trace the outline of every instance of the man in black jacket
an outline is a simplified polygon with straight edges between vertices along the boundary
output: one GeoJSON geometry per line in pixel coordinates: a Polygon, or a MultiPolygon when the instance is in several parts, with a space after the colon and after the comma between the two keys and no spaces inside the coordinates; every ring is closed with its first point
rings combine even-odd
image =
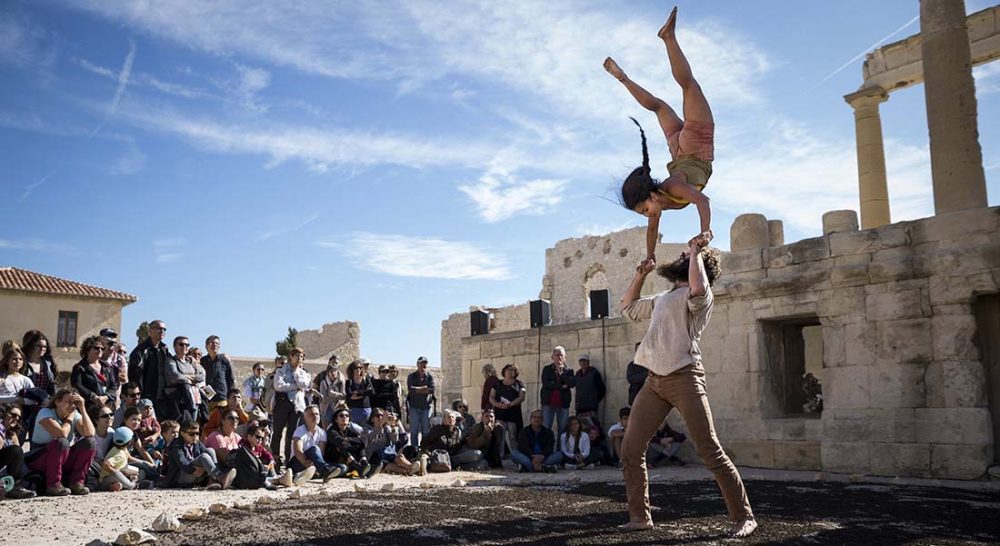
{"type": "Polygon", "coordinates": [[[583,354],[578,358],[579,368],[575,375],[576,393],[576,416],[581,419],[589,419],[591,423],[597,421],[598,408],[606,393],[606,386],[600,373],[597,369],[590,366],[590,358],[588,354],[583,354]]]}
{"type": "MultiPolygon", "coordinates": [[[[161,408],[160,402],[164,397],[163,390],[165,386],[164,373],[165,363],[170,354],[163,340],[166,330],[166,324],[161,320],[154,320],[149,323],[148,332],[149,336],[133,350],[129,357],[128,374],[129,382],[140,385],[142,393],[155,401],[154,407],[161,408]]],[[[162,420],[172,416],[161,415],[157,409],[157,418],[162,420]]]]}
{"type": "Polygon", "coordinates": [[[521,472],[548,472],[553,474],[556,470],[555,466],[562,461],[562,453],[555,448],[555,437],[552,431],[547,427],[543,426],[543,416],[541,410],[534,410],[530,416],[530,425],[522,429],[518,437],[517,449],[511,453],[511,460],[517,463],[521,472]]]}
{"type": "Polygon", "coordinates": [[[208,411],[212,411],[226,399],[230,390],[235,386],[232,370],[232,365],[228,357],[219,351],[221,347],[221,341],[218,335],[211,335],[206,339],[205,346],[208,354],[201,358],[200,362],[205,371],[206,377],[206,385],[210,386],[216,392],[208,404],[208,411]]]}
{"type": "Polygon", "coordinates": [[[566,350],[560,346],[555,346],[552,353],[552,363],[544,367],[541,376],[542,386],[540,394],[544,426],[553,430],[554,434],[558,436],[564,431],[572,398],[572,389],[576,384],[574,373],[566,364],[566,350]],[[558,420],[558,428],[552,428],[554,420],[558,420]]]}

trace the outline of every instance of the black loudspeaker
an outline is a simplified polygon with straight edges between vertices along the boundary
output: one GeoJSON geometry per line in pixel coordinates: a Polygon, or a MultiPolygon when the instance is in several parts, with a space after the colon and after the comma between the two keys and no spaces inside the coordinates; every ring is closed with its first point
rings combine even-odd
{"type": "Polygon", "coordinates": [[[594,290],[590,291],[590,311],[592,320],[596,320],[608,317],[609,315],[609,290],[605,289],[603,290],[594,290]]]}
{"type": "Polygon", "coordinates": [[[489,334],[489,314],[483,311],[477,310],[470,312],[471,324],[471,335],[473,336],[489,334]]]}
{"type": "Polygon", "coordinates": [[[545,326],[551,324],[550,302],[546,300],[533,300],[529,302],[531,327],[533,328],[545,326]]]}

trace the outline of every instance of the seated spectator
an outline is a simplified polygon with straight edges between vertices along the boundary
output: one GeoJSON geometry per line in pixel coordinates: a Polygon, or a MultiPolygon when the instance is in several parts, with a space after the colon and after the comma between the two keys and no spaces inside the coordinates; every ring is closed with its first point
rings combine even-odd
{"type": "Polygon", "coordinates": [[[116,428],[124,424],[124,413],[127,408],[133,407],[137,407],[141,397],[141,387],[136,383],[129,382],[122,389],[122,403],[115,412],[112,426],[116,428]]]}
{"type": "Polygon", "coordinates": [[[147,446],[146,450],[150,454],[154,461],[161,463],[165,461],[166,451],[172,441],[178,437],[180,432],[180,424],[173,420],[165,420],[161,425],[161,435],[158,441],[154,444],[147,446]]]}
{"type": "Polygon", "coordinates": [[[396,454],[392,461],[385,461],[383,470],[389,473],[407,475],[418,473],[420,468],[419,457],[415,449],[409,445],[409,437],[397,413],[390,411],[386,411],[386,422],[389,444],[393,446],[396,454]]]}
{"type": "Polygon", "coordinates": [[[264,375],[264,365],[260,361],[253,364],[252,375],[243,382],[243,397],[247,404],[245,409],[248,413],[259,407],[266,412],[266,408],[263,403],[265,389],[266,379],[264,375]]]}
{"type": "Polygon", "coordinates": [[[23,406],[26,402],[23,396],[25,390],[34,388],[35,386],[30,378],[21,373],[24,365],[24,355],[15,342],[8,342],[4,344],[2,358],[0,362],[0,404],[19,404],[23,406]]]}
{"type": "Polygon", "coordinates": [[[469,429],[476,424],[476,420],[474,416],[469,413],[469,409],[468,402],[463,399],[457,399],[452,402],[452,410],[459,413],[460,417],[456,419],[456,424],[463,432],[463,434],[469,429]]]}
{"type": "Polygon", "coordinates": [[[683,462],[676,458],[677,453],[681,447],[682,443],[686,441],[686,436],[682,433],[674,430],[669,426],[668,422],[665,418],[663,423],[654,435],[649,444],[646,455],[647,465],[651,467],[661,464],[667,465],[672,464],[683,466],[683,462]]]}
{"type": "Polygon", "coordinates": [[[571,469],[584,468],[592,468],[600,459],[600,455],[591,452],[590,435],[583,430],[580,419],[572,415],[567,422],[567,431],[562,434],[560,440],[560,447],[563,457],[563,462],[566,467],[571,469]]]}
{"type": "Polygon", "coordinates": [[[582,429],[588,434],[591,452],[598,462],[597,464],[612,464],[610,452],[605,443],[606,438],[603,430],[600,424],[594,417],[580,419],[582,429]]]}
{"type": "Polygon", "coordinates": [[[236,431],[239,421],[239,414],[234,410],[229,410],[227,414],[225,415],[221,429],[211,433],[205,441],[205,446],[212,449],[216,455],[216,459],[221,466],[234,467],[228,462],[229,453],[239,448],[242,438],[236,431]]]}
{"type": "Polygon", "coordinates": [[[149,399],[141,399],[138,405],[141,417],[139,427],[136,432],[137,432],[141,445],[145,448],[158,442],[161,436],[161,426],[155,415],[152,401],[149,399]]]}
{"type": "Polygon", "coordinates": [[[113,432],[113,446],[107,453],[102,464],[99,479],[99,490],[117,492],[125,489],[129,490],[136,487],[140,472],[138,468],[128,464],[128,447],[135,440],[133,431],[124,425],[113,432]]]}
{"type": "Polygon", "coordinates": [[[551,429],[543,426],[543,415],[539,408],[530,413],[530,424],[522,429],[517,440],[517,450],[511,453],[511,458],[518,466],[520,472],[556,472],[555,466],[563,459],[561,453],[555,449],[555,438],[551,429]]]}
{"type": "Polygon", "coordinates": [[[347,372],[348,378],[345,385],[346,402],[351,414],[351,421],[360,425],[366,422],[371,412],[371,399],[374,394],[374,390],[371,378],[366,374],[364,364],[361,360],[350,363],[347,372]]]}
{"type": "Polygon", "coordinates": [[[155,480],[160,474],[157,464],[152,457],[145,449],[140,440],[137,433],[141,422],[141,416],[138,407],[126,409],[125,416],[123,425],[133,431],[133,437],[131,442],[128,447],[128,464],[137,467],[142,473],[140,480],[155,480]]]}
{"type": "Polygon", "coordinates": [[[85,495],[90,492],[84,483],[86,475],[96,451],[95,428],[84,408],[85,401],[73,388],[62,388],[57,391],[46,406],[38,414],[32,436],[33,449],[25,456],[28,467],[44,475],[46,496],[85,495]]]}
{"type": "Polygon", "coordinates": [[[231,485],[237,474],[236,469],[229,469],[228,472],[219,467],[213,451],[207,448],[199,441],[200,433],[197,421],[187,420],[181,424],[181,435],[168,448],[168,460],[164,482],[167,487],[186,487],[208,485],[208,489],[226,489],[231,485]]]}
{"type": "Polygon", "coordinates": [[[238,449],[230,455],[237,471],[237,476],[233,483],[233,487],[241,489],[252,489],[265,488],[269,490],[275,489],[280,485],[287,487],[303,485],[315,474],[315,467],[311,466],[297,476],[293,478],[292,470],[288,469],[280,476],[275,476],[275,463],[273,455],[266,449],[267,428],[256,421],[251,421],[248,425],[246,434],[241,441],[238,449]]]}
{"type": "Polygon", "coordinates": [[[100,489],[100,476],[106,455],[113,445],[113,440],[115,429],[111,426],[114,413],[110,408],[103,406],[91,406],[89,410],[91,419],[95,427],[95,454],[87,473],[85,484],[91,491],[100,489]]]}
{"type": "Polygon", "coordinates": [[[341,406],[334,411],[334,423],[326,431],[327,441],[324,459],[331,465],[339,469],[343,476],[349,478],[360,478],[366,475],[370,470],[370,466],[365,454],[365,444],[360,432],[351,426],[351,412],[347,407],[341,406]]]}
{"type": "Polygon", "coordinates": [[[6,493],[6,497],[12,499],[22,499],[35,497],[36,493],[22,486],[20,481],[23,477],[22,466],[24,455],[18,436],[24,411],[20,407],[3,405],[0,409],[0,469],[4,469],[2,475],[7,475],[14,479],[14,487],[6,493]]]}
{"type": "Polygon", "coordinates": [[[321,426],[329,426],[332,422],[334,408],[345,400],[345,379],[339,368],[339,358],[335,355],[331,355],[325,372],[318,374],[313,381],[313,393],[320,409],[321,421],[321,426]]]}
{"type": "Polygon", "coordinates": [[[393,439],[393,430],[388,424],[388,415],[387,410],[377,407],[372,410],[371,415],[362,432],[362,436],[366,445],[366,458],[370,461],[371,468],[366,477],[370,477],[381,471],[386,464],[395,462],[398,456],[397,446],[393,439]]]}
{"type": "Polygon", "coordinates": [[[209,416],[208,420],[204,426],[203,433],[206,438],[221,428],[225,416],[231,411],[236,411],[239,421],[236,428],[245,430],[244,425],[248,424],[250,420],[250,416],[243,408],[243,399],[242,392],[237,388],[232,388],[228,393],[226,399],[219,402],[209,416]]]}
{"type": "Polygon", "coordinates": [[[445,410],[442,415],[442,421],[440,425],[433,425],[421,444],[421,450],[428,453],[438,450],[444,450],[448,452],[452,468],[473,469],[480,468],[486,464],[483,460],[482,451],[466,447],[462,440],[463,436],[461,430],[455,423],[462,417],[459,412],[451,410],[445,410]]]}
{"type": "Polygon", "coordinates": [[[71,384],[86,401],[87,405],[116,407],[117,402],[115,395],[117,384],[117,373],[111,369],[110,364],[100,359],[106,348],[103,338],[99,336],[92,336],[87,338],[82,342],[80,351],[81,359],[72,369],[71,378],[71,384]]]}
{"type": "Polygon", "coordinates": [[[621,464],[621,446],[629,419],[630,411],[630,407],[622,407],[619,412],[619,421],[610,427],[608,431],[608,436],[611,449],[612,464],[621,464]]]}
{"type": "Polygon", "coordinates": [[[490,468],[502,468],[501,457],[505,434],[503,427],[496,422],[493,407],[483,409],[480,418],[480,422],[467,429],[464,442],[467,448],[481,451],[490,468]]]}
{"type": "Polygon", "coordinates": [[[292,437],[292,455],[289,466],[296,474],[293,482],[298,483],[308,481],[314,473],[319,475],[325,482],[337,477],[345,470],[335,464],[327,462],[324,457],[327,445],[327,433],[319,425],[320,414],[318,406],[312,405],[306,407],[303,417],[303,424],[296,428],[292,437]],[[307,478],[300,478],[310,468],[314,468],[307,478]]]}

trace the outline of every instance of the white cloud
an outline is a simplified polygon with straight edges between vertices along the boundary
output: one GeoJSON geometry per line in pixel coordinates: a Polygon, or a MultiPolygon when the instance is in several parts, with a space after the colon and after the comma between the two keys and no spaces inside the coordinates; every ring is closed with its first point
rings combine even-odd
{"type": "Polygon", "coordinates": [[[153,241],[154,254],[156,263],[162,264],[175,262],[183,258],[185,249],[187,244],[186,240],[182,238],[166,238],[153,241]]]}
{"type": "Polygon", "coordinates": [[[982,96],[996,93],[1000,93],[1000,68],[1000,62],[993,61],[987,64],[982,64],[973,68],[973,74],[975,81],[977,95],[982,96]]]}
{"type": "Polygon", "coordinates": [[[256,240],[258,242],[266,240],[289,233],[299,230],[317,220],[321,216],[318,214],[314,214],[297,223],[266,232],[257,237],[256,240]]]}
{"type": "Polygon", "coordinates": [[[501,221],[520,213],[543,214],[562,201],[562,194],[568,182],[567,180],[547,179],[516,180],[510,171],[494,163],[480,178],[476,184],[459,186],[460,190],[471,198],[479,210],[480,216],[486,221],[491,223],[501,221]]]}
{"type": "Polygon", "coordinates": [[[490,280],[504,280],[513,277],[504,258],[469,243],[431,238],[361,232],[356,232],[342,240],[333,237],[317,242],[318,246],[335,250],[352,260],[360,268],[396,276],[467,280],[479,279],[490,280]]]}
{"type": "Polygon", "coordinates": [[[17,250],[54,254],[78,255],[78,251],[72,246],[61,243],[56,243],[34,238],[15,240],[0,238],[0,249],[17,250]]]}
{"type": "Polygon", "coordinates": [[[132,143],[129,143],[124,152],[111,163],[109,167],[109,173],[113,175],[131,175],[140,172],[146,165],[147,156],[132,143]]]}
{"type": "Polygon", "coordinates": [[[116,113],[126,87],[129,82],[136,53],[136,47],[134,42],[129,40],[129,50],[125,58],[121,69],[116,76],[117,86],[104,118],[100,124],[92,131],[91,136],[95,135],[100,132],[107,123],[116,113]]]}
{"type": "Polygon", "coordinates": [[[235,88],[234,93],[242,105],[248,110],[257,112],[266,111],[266,107],[261,104],[257,95],[270,84],[271,74],[266,70],[238,64],[236,66],[239,78],[235,88]]]}

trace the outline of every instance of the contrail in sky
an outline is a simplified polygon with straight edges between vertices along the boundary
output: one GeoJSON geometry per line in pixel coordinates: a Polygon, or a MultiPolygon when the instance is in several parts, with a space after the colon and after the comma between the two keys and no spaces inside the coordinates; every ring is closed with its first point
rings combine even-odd
{"type": "Polygon", "coordinates": [[[806,93],[810,92],[842,71],[856,61],[864,56],[871,51],[913,24],[919,19],[919,15],[914,17],[902,26],[890,34],[884,37],[862,52],[845,63],[834,71],[806,90],[806,93]]]}

